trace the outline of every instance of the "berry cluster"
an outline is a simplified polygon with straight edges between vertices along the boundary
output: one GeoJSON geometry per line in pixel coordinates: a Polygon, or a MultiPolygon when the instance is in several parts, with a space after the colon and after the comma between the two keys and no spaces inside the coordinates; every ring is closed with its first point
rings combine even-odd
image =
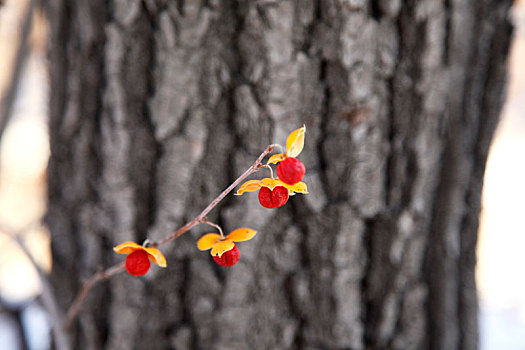
{"type": "Polygon", "coordinates": [[[257,231],[247,228],[240,228],[233,231],[225,237],[219,227],[220,234],[212,233],[206,234],[200,238],[197,244],[199,250],[207,250],[211,249],[211,255],[216,263],[222,266],[228,267],[232,266],[238,262],[240,258],[240,251],[234,242],[246,241],[252,239],[255,235],[257,231]]]}
{"type": "MultiPolygon", "coordinates": [[[[269,164],[278,164],[276,170],[278,178],[274,180],[272,172],[272,177],[259,180],[249,180],[242,184],[235,195],[241,195],[245,192],[259,191],[258,194],[259,203],[264,207],[270,209],[281,207],[287,202],[290,196],[296,193],[307,193],[307,185],[300,181],[304,178],[305,172],[305,167],[303,163],[296,158],[301,152],[304,146],[305,126],[290,133],[287,139],[286,148],[285,152],[271,156],[266,166],[271,169],[269,164]]],[[[213,256],[215,262],[222,266],[231,266],[239,260],[240,254],[239,249],[235,246],[230,250],[225,251],[222,255],[217,256],[213,256]]]]}
{"type": "Polygon", "coordinates": [[[271,209],[283,206],[288,200],[290,196],[296,193],[307,193],[307,186],[301,181],[304,177],[306,168],[303,163],[296,158],[301,152],[304,146],[305,128],[304,126],[290,133],[287,139],[285,152],[271,156],[266,166],[270,168],[270,164],[277,164],[276,170],[278,178],[265,178],[261,180],[250,180],[241,185],[236,194],[241,195],[245,192],[249,192],[259,190],[258,198],[260,203],[263,207],[271,209]]]}
{"type": "Polygon", "coordinates": [[[141,276],[146,274],[151,266],[150,261],[161,267],[166,267],[167,265],[166,260],[162,253],[156,248],[149,248],[139,245],[134,242],[125,242],[115,247],[114,251],[119,254],[126,254],[128,255],[125,262],[125,267],[129,274],[135,276],[141,276]]]}
{"type": "MultiPolygon", "coordinates": [[[[272,149],[273,145],[269,147],[257,162],[256,170],[261,167],[270,168],[271,178],[264,178],[260,180],[249,180],[242,184],[235,195],[241,195],[245,192],[259,191],[258,196],[259,201],[262,206],[269,209],[277,208],[286,204],[290,196],[300,193],[307,194],[307,185],[301,182],[305,174],[305,165],[296,158],[301,152],[304,146],[304,139],[306,130],[304,126],[290,133],[287,139],[285,152],[272,155],[265,166],[260,165],[260,159],[272,149]],[[274,178],[270,164],[277,164],[276,171],[278,178],[274,178]]],[[[225,236],[219,226],[204,220],[195,218],[194,223],[206,223],[217,228],[221,234],[213,233],[206,234],[197,241],[198,250],[210,250],[214,261],[219,265],[229,267],[234,265],[240,260],[240,251],[235,243],[250,240],[255,236],[256,231],[248,228],[239,228],[225,236]]],[[[158,249],[139,245],[133,242],[124,242],[113,249],[116,253],[128,255],[125,262],[125,267],[129,274],[135,276],[141,276],[147,273],[152,262],[161,267],[166,267],[166,260],[158,249]]]]}

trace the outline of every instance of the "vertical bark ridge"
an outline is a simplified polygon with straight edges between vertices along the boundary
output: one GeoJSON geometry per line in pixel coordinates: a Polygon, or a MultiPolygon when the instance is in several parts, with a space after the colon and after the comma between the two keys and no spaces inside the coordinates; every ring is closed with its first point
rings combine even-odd
{"type": "Polygon", "coordinates": [[[475,265],[475,247],[477,239],[478,220],[482,180],[489,143],[496,124],[502,103],[501,98],[504,87],[504,67],[505,55],[500,55],[508,49],[508,40],[503,33],[509,33],[510,24],[500,16],[508,11],[510,3],[499,3],[496,8],[488,2],[479,2],[471,9],[457,2],[452,2],[451,63],[452,68],[466,61],[464,74],[454,77],[455,87],[464,99],[457,99],[451,93],[448,114],[450,119],[441,174],[442,181],[439,190],[440,195],[436,204],[429,251],[430,264],[428,269],[430,292],[429,317],[431,321],[430,334],[430,344],[432,349],[447,349],[451,348],[474,349],[478,348],[477,296],[474,279],[475,265]],[[466,12],[476,14],[471,21],[467,20],[472,29],[464,31],[465,18],[460,32],[454,20],[461,12],[465,16],[466,12]],[[463,42],[466,33],[477,33],[473,45],[458,50],[459,41],[463,42]],[[493,70],[500,71],[499,79],[488,85],[493,70]],[[501,50],[489,50],[496,40],[501,50]],[[486,109],[485,96],[490,96],[491,106],[486,109]]]}
{"type": "Polygon", "coordinates": [[[64,218],[68,216],[60,213],[67,207],[62,202],[62,192],[58,186],[61,175],[65,170],[58,167],[61,162],[68,162],[68,148],[61,143],[60,130],[68,92],[65,76],[68,68],[67,45],[71,33],[69,29],[70,23],[70,8],[67,2],[46,2],[50,26],[51,38],[50,44],[54,49],[49,54],[50,61],[55,63],[50,66],[51,83],[54,87],[54,92],[50,97],[49,108],[50,112],[49,129],[50,139],[59,141],[50,143],[50,149],[53,156],[50,160],[48,167],[48,180],[49,206],[46,221],[52,233],[51,247],[53,254],[54,271],[61,269],[60,273],[53,273],[52,280],[54,284],[66,286],[64,294],[58,300],[72,300],[73,296],[72,290],[76,283],[72,280],[68,280],[67,276],[76,275],[75,264],[71,264],[69,259],[73,258],[71,252],[74,248],[73,237],[71,233],[72,223],[64,218]]]}
{"type": "Polygon", "coordinates": [[[490,24],[487,42],[484,52],[490,52],[485,62],[485,80],[482,91],[479,95],[481,109],[480,114],[480,126],[474,140],[473,154],[474,162],[465,199],[467,204],[467,210],[462,222],[461,245],[461,253],[459,263],[460,285],[458,310],[461,329],[459,348],[464,349],[477,349],[479,345],[478,306],[478,299],[475,280],[476,252],[477,236],[479,225],[478,215],[481,209],[481,195],[486,162],[491,141],[499,119],[500,110],[503,103],[503,91],[505,91],[506,71],[506,53],[510,47],[511,29],[511,24],[503,18],[509,13],[510,3],[500,4],[496,7],[488,1],[484,10],[491,13],[484,16],[490,24]]]}
{"type": "Polygon", "coordinates": [[[388,136],[390,147],[388,162],[387,199],[388,206],[382,214],[374,218],[371,233],[371,260],[365,292],[369,299],[369,314],[367,318],[367,346],[378,349],[389,348],[404,349],[419,348],[425,345],[427,331],[425,306],[427,297],[427,287],[421,266],[428,238],[428,212],[433,200],[438,179],[433,171],[439,160],[442,145],[439,133],[441,127],[448,81],[447,67],[442,65],[443,49],[442,43],[446,35],[444,7],[434,2],[409,2],[400,8],[381,1],[384,17],[379,20],[381,25],[394,33],[392,56],[386,71],[386,87],[390,94],[390,118],[392,122],[388,136]]]}
{"type": "MultiPolygon", "coordinates": [[[[54,282],[64,287],[57,290],[57,298],[65,306],[70,304],[76,290],[80,289],[80,281],[69,278],[74,275],[85,277],[94,272],[97,266],[107,260],[99,253],[107,248],[100,229],[90,217],[96,212],[95,207],[98,200],[97,185],[99,177],[100,161],[98,143],[99,136],[98,116],[102,107],[102,96],[99,90],[104,87],[105,81],[102,70],[103,58],[99,54],[104,44],[104,36],[102,31],[94,26],[95,16],[103,23],[107,17],[102,2],[92,2],[83,6],[78,3],[66,3],[59,1],[51,1],[46,4],[50,14],[52,44],[57,50],[51,52],[51,77],[54,93],[50,103],[51,150],[54,156],[49,163],[49,211],[46,219],[53,234],[52,243],[54,272],[52,278],[54,282]],[[90,30],[86,32],[81,31],[75,23],[80,19],[90,30]],[[80,16],[81,11],[85,16],[80,16]]],[[[89,347],[96,347],[103,343],[107,333],[104,308],[106,299],[101,299],[101,309],[91,309],[79,323],[84,330],[80,336],[72,338],[73,344],[85,344],[89,347]],[[99,327],[92,327],[92,323],[97,323],[99,327]]],[[[94,294],[90,301],[98,298],[94,294]]]]}

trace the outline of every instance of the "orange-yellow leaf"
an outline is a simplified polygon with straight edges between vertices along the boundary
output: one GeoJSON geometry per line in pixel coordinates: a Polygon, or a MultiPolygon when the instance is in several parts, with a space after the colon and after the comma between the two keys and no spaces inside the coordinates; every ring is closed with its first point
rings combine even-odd
{"type": "Polygon", "coordinates": [[[245,192],[250,192],[258,190],[261,187],[260,180],[249,180],[242,184],[238,190],[235,194],[236,195],[241,195],[245,192]]]}
{"type": "Polygon", "coordinates": [[[227,237],[230,240],[234,242],[238,242],[245,241],[252,239],[255,235],[257,231],[254,230],[249,228],[240,228],[231,232],[227,237]]]}
{"type": "Polygon", "coordinates": [[[303,127],[295,130],[288,136],[286,144],[286,150],[287,148],[286,155],[289,157],[296,157],[300,154],[303,149],[304,145],[304,141],[306,129],[304,125],[303,127]]]}
{"type": "Polygon", "coordinates": [[[118,253],[119,254],[130,254],[135,251],[143,248],[142,246],[134,242],[125,242],[113,248],[114,252],[118,253]]]}
{"type": "Polygon", "coordinates": [[[261,187],[267,187],[273,190],[273,188],[282,184],[281,180],[268,178],[264,178],[260,180],[260,183],[261,187]]]}
{"type": "Polygon", "coordinates": [[[286,158],[286,154],[280,153],[278,154],[272,155],[269,159],[267,163],[268,164],[276,164],[278,163],[286,158]]]}
{"type": "Polygon", "coordinates": [[[230,240],[226,239],[227,240],[220,241],[214,245],[213,246],[211,250],[211,255],[213,256],[217,256],[221,257],[223,253],[228,251],[234,248],[235,246],[234,242],[230,240]]]}
{"type": "Polygon", "coordinates": [[[275,186],[282,186],[290,190],[292,192],[289,194],[294,194],[295,192],[303,194],[307,194],[307,185],[303,182],[299,182],[293,185],[290,185],[285,183],[278,179],[277,178],[275,186]]]}
{"type": "Polygon", "coordinates": [[[307,189],[307,185],[303,182],[299,182],[293,185],[287,185],[286,187],[297,193],[306,194],[308,193],[307,189]]]}
{"type": "Polygon", "coordinates": [[[166,268],[167,264],[166,260],[161,251],[155,248],[144,248],[148,255],[149,260],[154,263],[161,267],[162,267],[166,268]]]}
{"type": "Polygon", "coordinates": [[[220,235],[215,233],[208,233],[203,236],[198,240],[197,245],[198,249],[201,250],[206,250],[210,249],[219,241],[220,237],[220,235]]]}

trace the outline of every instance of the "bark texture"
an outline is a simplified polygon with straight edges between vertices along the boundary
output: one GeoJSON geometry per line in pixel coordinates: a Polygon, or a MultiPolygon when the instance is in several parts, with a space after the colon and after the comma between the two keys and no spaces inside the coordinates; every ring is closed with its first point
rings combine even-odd
{"type": "Polygon", "coordinates": [[[228,231],[245,226],[259,230],[255,240],[240,244],[241,260],[234,268],[218,268],[208,254],[196,251],[196,238],[210,229],[199,227],[164,248],[169,268],[152,270],[142,279],[123,274],[93,289],[72,332],[72,346],[76,349],[424,349],[476,349],[478,345],[477,300],[474,273],[480,195],[487,152],[503,100],[505,66],[511,31],[508,16],[511,0],[294,0],[227,1],[211,0],[47,0],[47,12],[50,25],[50,129],[52,154],[49,166],[49,210],[47,219],[52,235],[54,287],[65,311],[84,279],[103,267],[124,259],[112,253],[112,247],[126,240],[161,239],[198,214],[211,200],[249,166],[268,143],[284,143],[288,132],[306,123],[306,146],[300,158],[306,165],[310,195],[293,197],[282,209],[262,209],[253,193],[225,200],[208,218],[228,231]]]}

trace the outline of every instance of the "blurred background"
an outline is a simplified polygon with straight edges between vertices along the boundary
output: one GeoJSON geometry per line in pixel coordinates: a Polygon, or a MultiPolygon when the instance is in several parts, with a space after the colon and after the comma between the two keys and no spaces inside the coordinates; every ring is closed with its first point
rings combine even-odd
{"type": "MultiPolygon", "coordinates": [[[[41,303],[42,284],[38,272],[50,270],[50,248],[48,231],[41,224],[46,202],[46,169],[49,152],[47,125],[47,101],[48,89],[45,47],[46,43],[45,20],[34,6],[35,0],[6,1],[0,8],[0,317],[0,349],[48,349],[50,341],[50,325],[41,303]]],[[[525,349],[525,279],[521,278],[525,260],[522,250],[525,245],[525,231],[521,217],[524,208],[525,188],[525,164],[523,155],[525,151],[525,64],[525,0],[518,0],[511,15],[516,26],[513,46],[509,62],[510,78],[506,103],[487,164],[480,229],[477,278],[480,300],[481,348],[485,350],[506,349],[525,349]]]]}

